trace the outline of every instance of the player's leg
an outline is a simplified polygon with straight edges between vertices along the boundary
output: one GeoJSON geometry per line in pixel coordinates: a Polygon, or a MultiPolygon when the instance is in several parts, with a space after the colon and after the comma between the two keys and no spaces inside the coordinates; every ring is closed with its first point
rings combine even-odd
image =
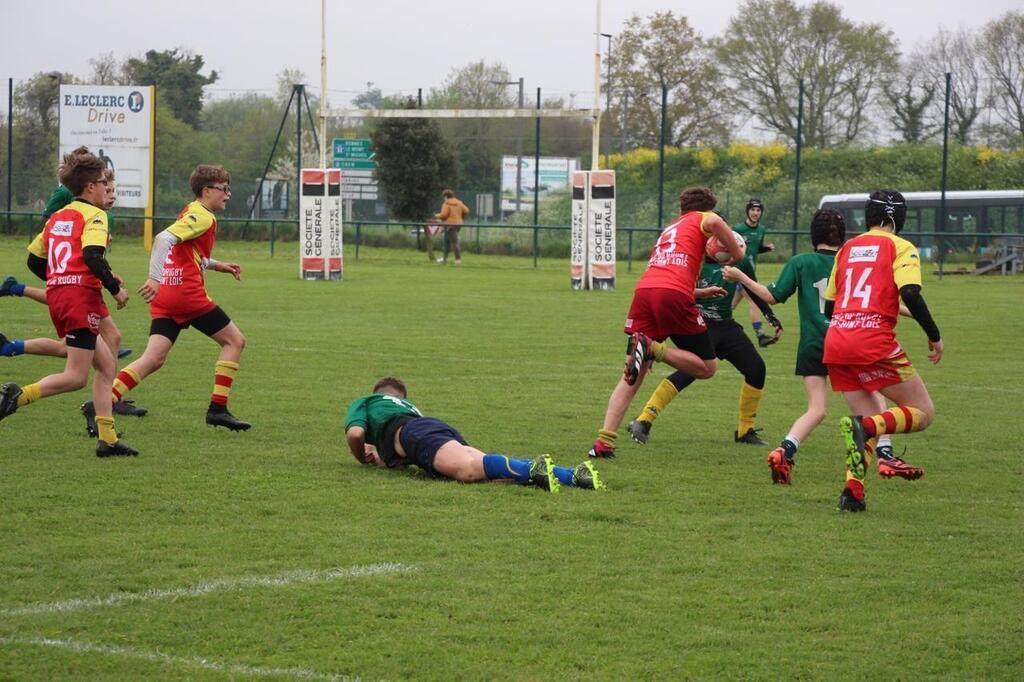
{"type": "Polygon", "coordinates": [[[23,296],[26,285],[18,281],[16,277],[12,276],[7,276],[0,284],[0,297],[10,296],[14,296],[18,297],[23,296]]]}
{"type": "Polygon", "coordinates": [[[114,425],[114,420],[110,398],[116,367],[116,361],[114,353],[101,336],[97,340],[92,359],[92,365],[95,369],[92,390],[97,436],[96,456],[100,457],[121,456],[136,456],[139,452],[119,440],[114,425]]]}
{"type": "Polygon", "coordinates": [[[625,378],[620,378],[609,399],[601,429],[599,429],[598,436],[588,454],[591,457],[601,457],[610,458],[615,456],[615,442],[617,438],[617,431],[631,402],[642,384],[649,371],[648,367],[644,365],[635,384],[630,385],[625,378]]]}
{"type": "Polygon", "coordinates": [[[795,456],[800,445],[825,418],[827,410],[827,376],[808,375],[803,377],[804,390],[807,396],[807,407],[804,413],[794,421],[789,431],[778,447],[770,453],[767,460],[772,476],[773,483],[788,485],[791,481],[791,470],[795,463],[795,456]]]}
{"type": "Polygon", "coordinates": [[[734,321],[721,324],[721,336],[716,345],[719,354],[737,369],[744,378],[740,392],[737,428],[734,434],[734,442],[757,445],[768,445],[759,434],[760,429],[756,428],[756,416],[763,394],[766,376],[765,363],[739,324],[734,321]]]}
{"type": "MultiPolygon", "coordinates": [[[[111,316],[107,315],[100,320],[99,328],[101,336],[108,347],[117,359],[125,357],[132,352],[128,349],[121,348],[122,334],[111,316]]],[[[113,408],[115,414],[141,417],[147,415],[148,409],[135,405],[133,401],[121,399],[115,402],[113,408]]]]}
{"type": "MultiPolygon", "coordinates": [[[[653,423],[679,393],[696,380],[694,376],[677,370],[661,381],[645,404],[637,418],[630,422],[628,429],[633,440],[640,444],[645,444],[648,440],[653,423]]],[[[676,335],[672,337],[676,347],[690,352],[699,357],[709,355],[708,344],[709,342],[711,359],[723,357],[719,349],[719,341],[722,334],[722,324],[710,323],[705,333],[694,335],[676,335]]]]}
{"type": "Polygon", "coordinates": [[[0,332],[0,356],[13,357],[20,355],[36,355],[54,357],[66,357],[67,353],[65,344],[61,341],[53,339],[41,338],[21,340],[17,339],[10,339],[0,332]]]}
{"type": "MultiPolygon", "coordinates": [[[[864,484],[867,469],[870,443],[857,417],[844,417],[840,422],[840,429],[846,451],[846,478],[839,502],[839,510],[852,511],[864,511],[866,507],[864,500],[864,484]]],[[[848,406],[853,414],[861,414],[877,406],[877,400],[873,392],[862,389],[842,390],[848,406]]],[[[843,389],[850,389],[849,385],[843,385],[843,389]]]]}
{"type": "Polygon", "coordinates": [[[69,347],[64,371],[46,376],[37,382],[22,387],[12,383],[7,383],[0,387],[0,419],[7,417],[23,406],[43,398],[81,389],[86,384],[96,342],[96,335],[87,328],[68,331],[69,340],[74,345],[69,347]]]}
{"type": "Polygon", "coordinates": [[[233,431],[248,430],[252,425],[233,416],[228,409],[228,401],[235,377],[239,368],[239,362],[246,343],[244,335],[221,308],[217,307],[192,321],[191,325],[217,342],[220,347],[218,359],[215,365],[214,387],[206,416],[206,424],[213,426],[223,426],[233,431]]]}
{"type": "Polygon", "coordinates": [[[157,371],[164,365],[169,354],[180,333],[182,327],[171,319],[165,318],[159,318],[152,321],[146,348],[141,356],[118,372],[113,383],[112,394],[113,402],[119,401],[147,377],[157,371]]]}
{"type": "Polygon", "coordinates": [[[24,286],[24,288],[22,296],[29,299],[47,306],[47,293],[45,288],[24,286]]]}

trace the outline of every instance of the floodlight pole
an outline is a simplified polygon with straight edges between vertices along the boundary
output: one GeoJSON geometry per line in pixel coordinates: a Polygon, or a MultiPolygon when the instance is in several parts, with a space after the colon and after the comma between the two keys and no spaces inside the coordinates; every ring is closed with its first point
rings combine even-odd
{"type": "Polygon", "coordinates": [[[327,65],[326,42],[326,0],[321,0],[321,84],[320,117],[320,168],[327,169],[327,136],[326,132],[327,110],[327,65]]]}
{"type": "Polygon", "coordinates": [[[939,279],[943,278],[945,243],[940,233],[945,232],[947,223],[946,198],[949,136],[949,113],[951,89],[951,73],[946,71],[945,78],[944,120],[943,133],[943,153],[940,188],[940,221],[937,221],[937,228],[940,234],[936,241],[938,250],[939,268],[939,279]]]}
{"type": "Polygon", "coordinates": [[[601,11],[601,0],[596,0],[596,20],[594,66],[594,100],[592,104],[593,127],[592,134],[592,157],[591,170],[598,170],[598,163],[601,113],[599,104],[601,88],[600,80],[601,62],[601,51],[600,47],[601,31],[600,27],[601,11]]]}

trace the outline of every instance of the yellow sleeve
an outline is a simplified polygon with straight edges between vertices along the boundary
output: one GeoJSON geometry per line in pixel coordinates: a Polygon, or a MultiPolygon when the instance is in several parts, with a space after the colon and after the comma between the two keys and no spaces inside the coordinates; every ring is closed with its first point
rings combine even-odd
{"type": "Polygon", "coordinates": [[[919,255],[915,246],[908,241],[900,239],[896,243],[896,249],[897,253],[893,263],[893,276],[897,289],[901,288],[906,285],[913,284],[920,286],[922,281],[919,255]]]}
{"type": "Polygon", "coordinates": [[[198,238],[211,228],[213,224],[213,219],[211,215],[207,213],[198,211],[189,211],[180,218],[166,230],[177,237],[182,241],[186,241],[198,238]]]}
{"type": "Polygon", "coordinates": [[[711,212],[703,212],[701,217],[700,228],[703,234],[709,238],[712,236],[713,232],[705,226],[705,222],[709,216],[714,215],[718,215],[711,212]]]}
{"type": "Polygon", "coordinates": [[[450,214],[450,208],[447,202],[443,206],[441,211],[437,216],[440,221],[445,221],[449,218],[450,214]]]}
{"type": "Polygon", "coordinates": [[[836,273],[838,262],[838,255],[833,264],[833,266],[823,298],[826,300],[835,300],[837,291],[836,278],[836,273]]]}
{"type": "Polygon", "coordinates": [[[108,244],[108,239],[109,233],[106,213],[99,210],[96,214],[89,218],[83,230],[81,240],[83,249],[89,246],[98,246],[106,248],[108,244]]]}
{"type": "Polygon", "coordinates": [[[46,259],[48,254],[43,240],[43,233],[41,230],[32,241],[27,248],[30,253],[40,258],[46,259]]]}

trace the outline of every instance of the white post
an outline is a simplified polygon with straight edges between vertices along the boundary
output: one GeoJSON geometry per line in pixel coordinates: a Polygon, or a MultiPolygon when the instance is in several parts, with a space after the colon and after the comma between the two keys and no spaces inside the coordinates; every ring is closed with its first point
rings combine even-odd
{"type": "Polygon", "coordinates": [[[327,141],[326,132],[327,110],[327,66],[326,43],[326,0],[322,0],[322,17],[321,26],[322,30],[321,43],[321,84],[320,117],[320,168],[327,169],[327,141]]]}
{"type": "Polygon", "coordinates": [[[601,58],[600,40],[601,36],[601,0],[596,0],[595,56],[594,79],[595,86],[594,91],[594,101],[592,105],[593,119],[592,150],[592,159],[591,170],[598,170],[598,163],[601,113],[600,106],[600,98],[601,86],[600,82],[601,58]]]}

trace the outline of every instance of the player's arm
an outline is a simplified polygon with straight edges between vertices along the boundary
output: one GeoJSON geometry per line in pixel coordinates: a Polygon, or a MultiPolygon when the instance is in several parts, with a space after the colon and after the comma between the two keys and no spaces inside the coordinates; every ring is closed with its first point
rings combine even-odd
{"type": "Polygon", "coordinates": [[[117,302],[118,310],[126,305],[129,298],[128,294],[112,271],[110,265],[105,256],[109,236],[105,213],[101,212],[90,220],[83,230],[81,238],[83,258],[85,264],[117,302]]]}
{"type": "Polygon", "coordinates": [[[716,214],[710,213],[703,218],[702,227],[706,232],[710,232],[714,236],[724,245],[726,245],[731,257],[733,263],[738,262],[745,255],[734,236],[732,228],[720,217],[716,214]]]}
{"type": "Polygon", "coordinates": [[[943,346],[939,330],[921,293],[921,288],[919,284],[912,283],[902,286],[899,291],[901,299],[913,318],[917,321],[928,337],[930,350],[929,359],[936,364],[942,358],[943,346]]]}
{"type": "Polygon", "coordinates": [[[373,446],[365,442],[365,427],[354,425],[347,428],[346,433],[347,444],[351,453],[356,460],[363,464],[372,464],[378,466],[385,466],[373,446]]]}
{"type": "Polygon", "coordinates": [[[224,262],[211,258],[204,258],[202,264],[204,270],[211,270],[219,272],[231,274],[236,280],[240,280],[242,269],[240,264],[232,262],[224,262]]]}
{"type": "Polygon", "coordinates": [[[776,300],[767,287],[760,283],[745,273],[739,268],[731,266],[725,266],[723,269],[723,277],[729,281],[738,282],[742,285],[744,290],[755,295],[764,303],[771,305],[777,304],[776,300]]]}
{"type": "Polygon", "coordinates": [[[137,291],[148,304],[156,297],[162,283],[163,273],[163,268],[170,251],[182,239],[168,228],[162,231],[154,238],[151,253],[148,278],[144,284],[137,291]]]}

